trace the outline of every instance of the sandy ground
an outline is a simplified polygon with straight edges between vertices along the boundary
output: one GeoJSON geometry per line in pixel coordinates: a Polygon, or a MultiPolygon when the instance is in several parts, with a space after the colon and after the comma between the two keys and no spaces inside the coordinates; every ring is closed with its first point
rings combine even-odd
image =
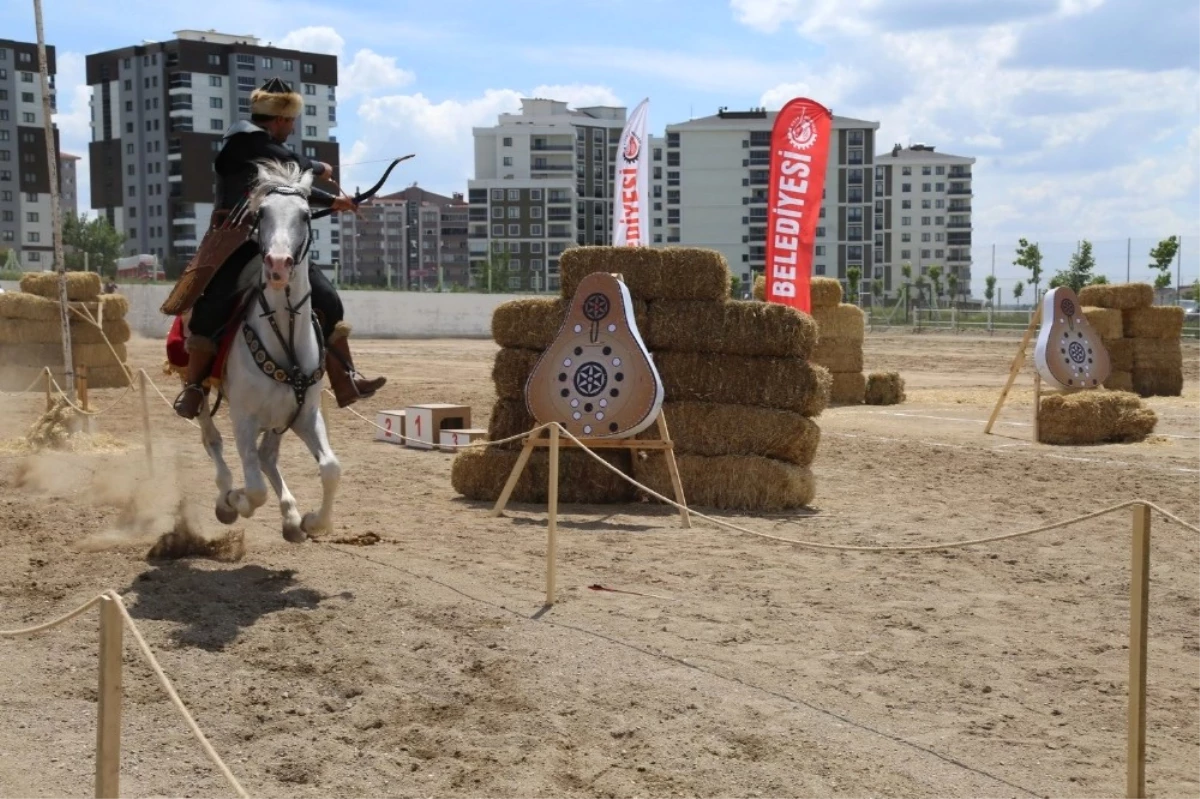
{"type": "MultiPolygon", "coordinates": [[[[1121,796],[1124,792],[1130,512],[1033,537],[919,554],[820,552],[698,524],[690,531],[664,506],[567,507],[560,525],[559,604],[543,609],[545,509],[515,504],[504,519],[455,496],[448,479],[452,456],[371,442],[373,429],[347,411],[335,411],[331,438],[345,469],[334,535],[298,546],[283,541],[274,500],[235,528],[245,533],[246,554],[241,561],[147,561],[148,541],[170,528],[171,511],[182,496],[209,536],[223,531],[212,515],[213,473],[193,429],[152,398],[154,470],[145,473],[138,399],[132,393],[96,422],[123,450],[31,459],[0,454],[0,628],[39,623],[109,588],[118,590],[200,725],[252,796],[1121,796]],[[381,539],[368,547],[331,542],[369,533],[381,539]],[[125,518],[116,506],[133,496],[139,513],[125,518]],[[588,590],[593,583],[655,597],[588,590]],[[115,532],[107,549],[93,545],[105,531],[115,532]]],[[[724,515],[755,530],[814,541],[855,545],[953,541],[1025,529],[1133,498],[1145,498],[1196,522],[1200,500],[1199,351],[1188,343],[1186,396],[1148,401],[1161,417],[1154,439],[1141,444],[1069,448],[1030,445],[1031,375],[1022,376],[992,436],[981,433],[1015,347],[1015,339],[895,334],[868,337],[867,369],[899,369],[907,380],[909,399],[903,406],[831,408],[823,416],[814,509],[758,519],[724,515]]],[[[96,616],[92,613],[45,635],[0,644],[0,796],[90,795],[95,730],[96,616]]],[[[1156,516],[1151,577],[1147,781],[1151,797],[1200,794],[1200,541],[1156,516]]],[[[125,795],[230,795],[130,644],[126,654],[122,788],[125,795]]],[[[363,412],[433,401],[468,403],[483,427],[493,399],[489,376],[494,344],[476,341],[359,341],[360,365],[392,380],[363,412]]],[[[284,474],[305,511],[320,497],[315,464],[298,440],[289,436],[282,451],[284,474]]],[[[19,437],[42,410],[38,396],[0,397],[0,439],[19,437]]],[[[162,342],[135,341],[130,354],[173,397],[176,385],[158,377],[162,342]]],[[[93,407],[104,407],[122,393],[94,392],[93,407]]]]}

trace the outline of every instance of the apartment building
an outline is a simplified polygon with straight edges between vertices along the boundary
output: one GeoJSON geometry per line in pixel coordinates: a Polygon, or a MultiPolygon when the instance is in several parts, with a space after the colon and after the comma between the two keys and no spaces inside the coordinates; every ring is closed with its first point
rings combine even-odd
{"type": "Polygon", "coordinates": [[[72,154],[60,151],[58,163],[60,191],[60,212],[64,220],[78,214],[77,164],[81,157],[72,154]]]}
{"type": "MultiPolygon", "coordinates": [[[[34,271],[53,268],[53,227],[49,164],[45,136],[43,101],[37,44],[0,39],[0,250],[11,251],[22,269],[34,271]]],[[[56,107],[54,84],[56,67],[55,49],[48,45],[46,49],[52,112],[56,107]]],[[[55,150],[58,151],[58,130],[54,128],[55,150]]]]}
{"type": "Polygon", "coordinates": [[[502,275],[507,291],[556,291],[559,285],[558,258],[570,245],[609,244],[612,234],[612,203],[617,147],[626,119],[625,107],[568,108],[567,103],[550,99],[524,98],[520,113],[499,115],[497,126],[474,129],[475,177],[468,182],[469,218],[469,254],[473,287],[487,275],[502,275]],[[484,266],[489,262],[497,268],[489,270],[484,266]]]}
{"type": "MultiPolygon", "coordinates": [[[[214,197],[213,161],[225,131],[236,121],[250,118],[250,93],[275,76],[305,97],[305,110],[286,146],[336,167],[339,163],[339,146],[330,131],[336,127],[338,70],[337,57],[262,45],[257,37],[181,29],[171,41],[151,42],[89,55],[86,60],[87,82],[92,88],[92,141],[89,146],[92,207],[127,235],[126,255],[152,254],[169,267],[182,268],[193,255],[209,223],[214,197]]],[[[328,216],[314,223],[310,257],[316,264],[329,265],[340,258],[337,219],[328,216]]]]}
{"type": "Polygon", "coordinates": [[[882,199],[876,201],[874,238],[875,274],[864,273],[864,278],[883,278],[890,295],[903,285],[902,265],[911,265],[913,278],[928,275],[929,266],[938,265],[943,268],[942,285],[948,295],[948,276],[956,275],[958,297],[969,297],[971,280],[972,215],[972,168],[975,158],[936,152],[933,145],[915,143],[906,148],[896,143],[891,151],[875,156],[875,193],[882,199]]]}
{"type": "Polygon", "coordinates": [[[361,208],[359,214],[342,214],[340,231],[342,243],[339,276],[343,282],[417,290],[428,290],[456,285],[468,285],[468,206],[460,192],[449,197],[422,189],[414,185],[402,191],[376,198],[361,208]]]}
{"type": "MultiPolygon", "coordinates": [[[[714,248],[724,253],[733,274],[740,275],[744,287],[750,287],[753,274],[765,270],[771,133],[777,113],[760,108],[737,112],[722,108],[714,115],[666,126],[664,139],[652,138],[651,209],[651,244],[714,248]]],[[[824,194],[814,247],[813,274],[845,279],[848,266],[857,265],[865,276],[872,273],[875,260],[872,249],[874,188],[871,181],[875,136],[881,123],[834,115],[824,194]]]]}

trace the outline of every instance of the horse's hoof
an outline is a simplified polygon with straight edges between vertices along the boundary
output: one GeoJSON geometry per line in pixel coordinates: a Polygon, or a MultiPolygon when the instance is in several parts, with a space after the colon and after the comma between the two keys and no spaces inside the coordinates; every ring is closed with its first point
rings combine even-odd
{"type": "Polygon", "coordinates": [[[301,522],[301,530],[310,535],[315,533],[324,531],[324,526],[320,525],[320,519],[319,514],[312,512],[305,514],[301,522]]]}
{"type": "Polygon", "coordinates": [[[295,543],[302,543],[307,539],[307,535],[302,525],[293,525],[285,524],[283,528],[283,536],[288,542],[295,543]]]}
{"type": "Polygon", "coordinates": [[[238,513],[236,509],[225,505],[218,504],[215,508],[215,514],[219,522],[226,525],[232,524],[238,517],[238,513]]]}

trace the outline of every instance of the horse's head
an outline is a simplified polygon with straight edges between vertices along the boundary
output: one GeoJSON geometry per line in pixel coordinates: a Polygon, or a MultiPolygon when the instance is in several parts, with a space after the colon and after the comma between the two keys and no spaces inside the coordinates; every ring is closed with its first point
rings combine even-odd
{"type": "Polygon", "coordinates": [[[308,202],[313,180],[312,171],[302,171],[293,163],[261,162],[258,166],[258,178],[251,194],[251,210],[256,214],[258,243],[263,255],[263,282],[270,288],[281,289],[289,285],[297,266],[306,261],[311,235],[311,214],[308,202]]]}

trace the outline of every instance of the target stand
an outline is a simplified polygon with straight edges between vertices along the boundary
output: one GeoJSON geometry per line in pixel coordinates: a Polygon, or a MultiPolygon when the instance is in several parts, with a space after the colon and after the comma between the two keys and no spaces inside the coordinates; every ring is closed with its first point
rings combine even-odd
{"type": "MultiPolygon", "coordinates": [[[[561,448],[579,448],[574,439],[562,439],[559,428],[552,426],[546,430],[547,436],[543,437],[541,432],[525,439],[521,452],[492,511],[493,516],[501,516],[511,495],[535,448],[549,448],[549,475],[548,496],[551,525],[555,524],[557,509],[557,499],[559,479],[558,454],[561,448]]],[[[664,452],[676,502],[680,507],[681,527],[691,528],[690,518],[675,455],[674,448],[664,414],[660,409],[655,422],[660,437],[656,439],[618,438],[579,438],[580,444],[587,449],[625,449],[635,452],[644,450],[664,452]]]]}
{"type": "MultiPolygon", "coordinates": [[[[1031,316],[1029,325],[1023,336],[1010,368],[1010,372],[996,404],[984,429],[985,435],[990,433],[1012,386],[1025,363],[1027,350],[1039,327],[1042,319],[1041,302],[1031,316]]],[[[1032,440],[1034,444],[1039,443],[1040,404],[1042,391],[1041,375],[1035,365],[1033,369],[1034,379],[1033,430],[1032,440]]]]}

